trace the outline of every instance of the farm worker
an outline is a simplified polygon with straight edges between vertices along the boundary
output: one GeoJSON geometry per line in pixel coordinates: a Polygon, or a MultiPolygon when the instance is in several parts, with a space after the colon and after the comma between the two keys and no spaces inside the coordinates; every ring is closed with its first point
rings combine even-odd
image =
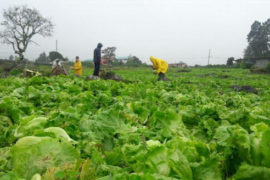
{"type": "Polygon", "coordinates": [[[104,46],[100,43],[98,43],[98,44],[94,51],[94,58],[93,58],[95,66],[93,75],[95,76],[99,76],[99,72],[101,60],[101,48],[104,46]]]}
{"type": "Polygon", "coordinates": [[[76,55],[76,58],[73,68],[75,76],[80,77],[82,74],[82,66],[81,62],[78,55],[77,57],[76,55]]]}
{"type": "Polygon", "coordinates": [[[53,61],[52,70],[52,74],[57,76],[62,74],[64,75],[68,75],[68,73],[64,67],[63,67],[61,62],[60,59],[57,59],[53,61]]]}
{"type": "Polygon", "coordinates": [[[168,79],[165,76],[166,71],[167,73],[168,65],[165,60],[159,59],[152,56],[151,55],[150,59],[153,65],[153,69],[157,70],[155,71],[156,75],[157,73],[159,77],[158,80],[159,81],[163,80],[161,81],[168,79]]]}
{"type": "Polygon", "coordinates": [[[53,69],[57,67],[57,66],[62,67],[62,63],[60,59],[56,59],[53,61],[52,68],[53,69]]]}

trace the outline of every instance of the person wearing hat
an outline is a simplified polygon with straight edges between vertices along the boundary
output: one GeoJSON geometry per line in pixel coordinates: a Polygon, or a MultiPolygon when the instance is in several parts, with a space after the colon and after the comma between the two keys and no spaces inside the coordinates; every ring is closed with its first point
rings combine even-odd
{"type": "Polygon", "coordinates": [[[168,65],[166,61],[161,59],[156,58],[152,56],[151,55],[150,59],[153,65],[153,69],[156,70],[155,73],[156,74],[158,74],[158,81],[163,81],[169,79],[165,76],[165,72],[166,73],[168,69],[168,65]]]}
{"type": "Polygon", "coordinates": [[[78,55],[77,57],[76,55],[76,58],[73,68],[75,76],[80,77],[82,74],[82,66],[81,62],[78,55]]]}
{"type": "Polygon", "coordinates": [[[99,76],[99,72],[101,60],[101,48],[104,46],[100,43],[98,43],[98,44],[94,51],[94,58],[93,58],[95,66],[93,75],[95,76],[99,76]]]}

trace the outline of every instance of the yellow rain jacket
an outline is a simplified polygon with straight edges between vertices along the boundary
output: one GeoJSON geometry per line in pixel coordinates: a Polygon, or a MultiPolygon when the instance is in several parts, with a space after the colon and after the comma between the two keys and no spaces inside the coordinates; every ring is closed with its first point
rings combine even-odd
{"type": "Polygon", "coordinates": [[[164,60],[156,58],[152,56],[151,55],[150,59],[153,65],[154,70],[155,69],[157,74],[161,73],[160,72],[165,74],[167,72],[168,68],[168,64],[164,60]]]}
{"type": "Polygon", "coordinates": [[[73,67],[75,75],[80,75],[81,77],[82,73],[82,65],[80,59],[79,61],[74,63],[74,67],[73,67]]]}

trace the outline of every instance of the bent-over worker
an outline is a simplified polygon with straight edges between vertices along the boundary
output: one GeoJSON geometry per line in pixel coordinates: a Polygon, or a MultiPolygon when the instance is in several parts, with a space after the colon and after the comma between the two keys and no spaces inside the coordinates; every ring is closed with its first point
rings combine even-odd
{"type": "Polygon", "coordinates": [[[80,77],[82,74],[82,66],[81,62],[78,55],[77,57],[76,55],[76,58],[73,68],[75,76],[80,77]]]}
{"type": "Polygon", "coordinates": [[[153,65],[153,69],[157,70],[155,71],[156,75],[157,73],[159,77],[158,76],[158,81],[159,81],[163,80],[162,81],[166,80],[165,73],[166,73],[168,69],[168,65],[166,61],[161,59],[156,58],[152,56],[151,55],[150,59],[153,65]]]}
{"type": "Polygon", "coordinates": [[[64,67],[63,67],[61,62],[60,59],[57,59],[53,61],[52,70],[52,74],[57,76],[60,75],[68,75],[68,73],[64,67]]]}

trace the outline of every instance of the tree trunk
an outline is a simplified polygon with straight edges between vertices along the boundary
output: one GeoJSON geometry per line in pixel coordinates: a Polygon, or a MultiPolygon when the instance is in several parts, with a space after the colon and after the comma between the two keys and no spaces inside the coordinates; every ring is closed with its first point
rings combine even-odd
{"type": "Polygon", "coordinates": [[[19,60],[22,61],[24,60],[24,55],[22,53],[18,53],[19,57],[19,60]]]}

